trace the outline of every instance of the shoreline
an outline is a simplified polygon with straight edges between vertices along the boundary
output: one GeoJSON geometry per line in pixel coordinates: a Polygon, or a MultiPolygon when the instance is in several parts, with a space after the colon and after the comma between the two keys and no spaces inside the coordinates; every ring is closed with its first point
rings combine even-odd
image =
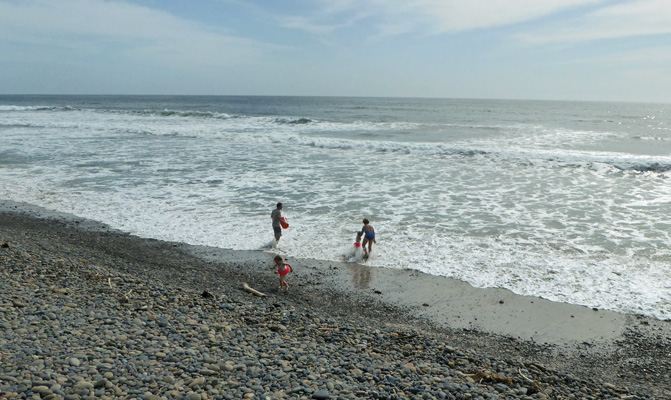
{"type": "MultiPolygon", "coordinates": [[[[435,276],[414,270],[396,270],[377,267],[370,267],[360,263],[338,262],[309,259],[285,258],[302,271],[311,270],[318,274],[322,282],[341,291],[372,297],[388,304],[406,308],[408,313],[427,319],[438,325],[454,329],[475,329],[483,332],[553,345],[570,345],[579,342],[593,342],[598,345],[617,339],[630,325],[642,320],[656,329],[663,329],[671,336],[671,323],[648,317],[624,314],[577,305],[555,302],[538,297],[518,295],[506,289],[492,288],[476,288],[466,282],[447,277],[435,276]]],[[[197,257],[216,263],[239,263],[264,267],[272,257],[271,252],[227,250],[203,246],[183,245],[183,249],[197,257]]]]}
{"type": "MultiPolygon", "coordinates": [[[[287,279],[292,288],[287,294],[275,290],[277,277],[272,273],[272,254],[260,251],[236,251],[140,238],[111,229],[103,224],[23,204],[0,202],[0,242],[8,242],[10,250],[24,245],[12,242],[33,239],[55,246],[60,258],[79,245],[89,259],[113,256],[120,259],[117,272],[160,284],[167,283],[197,293],[209,292],[217,298],[241,296],[245,299],[251,297],[240,290],[241,281],[269,295],[265,303],[294,307],[302,313],[320,315],[319,319],[347,320],[354,324],[387,325],[416,329],[429,335],[438,335],[439,340],[464,351],[474,351],[490,357],[542,365],[546,369],[571,371],[576,376],[585,375],[642,393],[654,393],[653,397],[671,395],[671,384],[665,380],[671,370],[668,359],[671,352],[671,323],[634,315],[626,315],[513,294],[507,290],[474,288],[466,283],[447,278],[431,276],[412,270],[389,270],[356,264],[288,258],[296,272],[287,279]]],[[[113,264],[101,266],[108,272],[117,267],[113,264]]]]}
{"type": "MultiPolygon", "coordinates": [[[[454,329],[475,329],[488,333],[553,345],[570,345],[579,342],[591,342],[595,345],[607,344],[620,337],[632,325],[643,325],[671,336],[671,321],[663,321],[651,317],[621,313],[548,300],[540,297],[519,295],[507,289],[495,288],[476,288],[466,282],[451,278],[431,275],[411,269],[398,270],[367,266],[361,263],[337,262],[312,259],[300,259],[284,256],[300,269],[318,274],[321,281],[339,290],[370,296],[392,305],[406,307],[414,315],[426,318],[437,324],[454,329]]],[[[212,263],[252,265],[261,270],[272,264],[273,250],[233,250],[175,242],[176,246],[196,257],[212,263]]],[[[75,223],[76,227],[93,232],[112,232],[128,235],[124,232],[109,228],[106,224],[28,204],[0,200],[0,212],[20,212],[35,218],[55,219],[67,223],[75,223]]]]}

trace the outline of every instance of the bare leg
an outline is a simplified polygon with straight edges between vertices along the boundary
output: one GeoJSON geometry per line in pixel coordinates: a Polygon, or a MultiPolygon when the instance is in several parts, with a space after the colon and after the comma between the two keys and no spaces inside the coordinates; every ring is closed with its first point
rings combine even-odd
{"type": "Polygon", "coordinates": [[[366,246],[369,242],[368,238],[364,237],[362,244],[362,248],[364,251],[364,255],[367,256],[368,254],[367,249],[366,251],[366,246]]]}

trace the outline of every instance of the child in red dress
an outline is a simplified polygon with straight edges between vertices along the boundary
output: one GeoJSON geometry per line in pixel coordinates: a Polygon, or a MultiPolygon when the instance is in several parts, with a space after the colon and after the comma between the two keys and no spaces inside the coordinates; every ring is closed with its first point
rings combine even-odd
{"type": "Polygon", "coordinates": [[[276,268],[279,275],[280,285],[280,290],[284,289],[287,290],[289,289],[289,285],[285,282],[285,277],[289,272],[293,272],[293,268],[289,264],[284,262],[281,256],[277,255],[274,259],[275,263],[273,267],[276,268]]]}

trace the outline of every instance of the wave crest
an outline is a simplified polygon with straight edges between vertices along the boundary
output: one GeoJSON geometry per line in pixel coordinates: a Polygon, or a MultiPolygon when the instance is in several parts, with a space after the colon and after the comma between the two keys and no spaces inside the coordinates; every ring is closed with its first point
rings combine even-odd
{"type": "Polygon", "coordinates": [[[277,118],[276,117],[275,122],[280,124],[299,125],[304,125],[309,124],[314,122],[316,122],[308,118],[302,118],[294,119],[283,117],[281,118],[277,118]]]}
{"type": "Polygon", "coordinates": [[[628,170],[636,172],[646,172],[663,173],[671,171],[671,163],[651,162],[652,163],[631,164],[633,165],[625,166],[615,165],[616,168],[623,170],[628,170]]]}
{"type": "Polygon", "coordinates": [[[48,111],[57,110],[62,109],[60,110],[67,111],[72,110],[72,108],[70,107],[43,106],[28,106],[6,105],[0,105],[0,112],[3,111],[48,111]]]}
{"type": "Polygon", "coordinates": [[[233,117],[228,114],[224,113],[220,113],[208,111],[182,110],[177,110],[166,109],[162,110],[150,110],[134,111],[130,113],[137,115],[141,115],[165,117],[197,118],[206,118],[225,119],[229,119],[233,117]]]}

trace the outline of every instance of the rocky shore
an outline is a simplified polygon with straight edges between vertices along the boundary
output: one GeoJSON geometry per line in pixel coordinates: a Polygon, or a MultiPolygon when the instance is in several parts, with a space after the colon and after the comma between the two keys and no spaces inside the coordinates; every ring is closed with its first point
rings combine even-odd
{"type": "Polygon", "coordinates": [[[287,292],[277,291],[277,278],[271,268],[271,253],[266,260],[240,252],[238,261],[198,257],[184,245],[134,237],[88,221],[37,218],[21,212],[0,212],[0,399],[426,399],[671,399],[671,342],[664,329],[656,334],[646,319],[630,326],[613,342],[597,344],[586,342],[563,346],[526,341],[472,329],[452,328],[437,324],[375,297],[328,284],[329,267],[313,267],[307,262],[292,263],[297,271],[287,279],[292,288],[287,292]],[[258,297],[242,289],[244,282],[266,295],[258,297]]]}

